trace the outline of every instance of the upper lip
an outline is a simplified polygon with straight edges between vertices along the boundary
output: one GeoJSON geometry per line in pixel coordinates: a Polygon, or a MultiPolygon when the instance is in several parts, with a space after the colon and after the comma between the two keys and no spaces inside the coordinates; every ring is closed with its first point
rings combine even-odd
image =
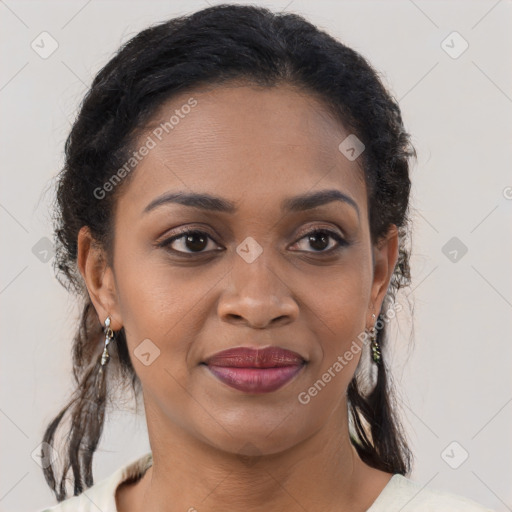
{"type": "Polygon", "coordinates": [[[238,347],[221,351],[208,358],[205,362],[207,365],[227,367],[254,368],[267,368],[299,365],[305,363],[305,359],[297,353],[280,347],[272,346],[262,348],[238,347]]]}

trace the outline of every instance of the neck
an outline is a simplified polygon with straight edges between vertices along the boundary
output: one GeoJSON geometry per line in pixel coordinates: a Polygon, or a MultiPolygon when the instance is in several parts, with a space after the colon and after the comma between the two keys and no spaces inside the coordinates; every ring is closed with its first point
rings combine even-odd
{"type": "Polygon", "coordinates": [[[290,449],[276,453],[245,457],[220,450],[192,436],[181,428],[171,427],[172,435],[162,436],[160,421],[148,421],[157,431],[149,432],[153,456],[153,464],[137,484],[137,492],[133,492],[129,500],[129,507],[119,506],[119,511],[148,509],[160,512],[171,512],[176,510],[210,512],[221,510],[243,510],[247,512],[265,512],[283,510],[290,512],[303,512],[307,510],[339,511],[344,510],[367,510],[392,475],[372,469],[363,464],[349,440],[347,415],[341,413],[347,408],[341,407],[331,414],[329,421],[318,431],[290,449]]]}

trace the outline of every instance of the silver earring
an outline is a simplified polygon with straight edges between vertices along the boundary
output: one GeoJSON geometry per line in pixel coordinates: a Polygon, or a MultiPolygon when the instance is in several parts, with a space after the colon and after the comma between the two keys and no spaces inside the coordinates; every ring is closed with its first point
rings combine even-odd
{"type": "Polygon", "coordinates": [[[105,366],[108,362],[110,358],[107,347],[110,342],[113,338],[113,334],[114,334],[111,328],[110,327],[111,322],[111,318],[109,315],[105,321],[105,326],[104,331],[106,336],[105,339],[105,344],[101,359],[101,366],[105,366]]]}
{"type": "MultiPolygon", "coordinates": [[[[375,326],[370,329],[370,343],[373,361],[378,365],[380,365],[382,361],[380,346],[377,339],[377,332],[375,326]]],[[[375,314],[372,314],[372,318],[375,319],[375,314]]]]}

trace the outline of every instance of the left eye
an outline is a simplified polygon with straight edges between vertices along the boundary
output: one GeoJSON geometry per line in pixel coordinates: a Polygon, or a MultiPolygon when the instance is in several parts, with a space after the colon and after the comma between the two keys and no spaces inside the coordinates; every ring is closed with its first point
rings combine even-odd
{"type": "Polygon", "coordinates": [[[314,247],[315,251],[305,251],[308,252],[320,252],[324,253],[333,251],[343,246],[347,246],[347,242],[337,233],[333,231],[326,229],[317,229],[308,233],[300,239],[297,243],[298,243],[302,240],[306,240],[306,243],[310,244],[311,247],[314,247]],[[334,239],[338,244],[337,248],[335,243],[333,247],[329,247],[329,239],[334,239]]]}

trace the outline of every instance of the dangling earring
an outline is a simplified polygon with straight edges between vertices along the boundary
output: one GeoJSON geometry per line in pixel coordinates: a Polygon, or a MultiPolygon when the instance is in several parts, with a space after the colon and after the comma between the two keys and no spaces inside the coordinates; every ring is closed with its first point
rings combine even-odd
{"type": "Polygon", "coordinates": [[[105,366],[108,362],[110,358],[107,348],[108,344],[109,344],[113,337],[113,332],[111,328],[110,329],[111,318],[109,315],[105,321],[105,326],[104,331],[106,336],[105,340],[105,344],[101,359],[101,366],[105,366]]]}
{"type": "MultiPolygon", "coordinates": [[[[372,354],[372,358],[374,362],[378,365],[380,365],[382,361],[380,347],[377,338],[377,332],[375,326],[370,329],[370,343],[372,354]]],[[[372,314],[373,319],[375,319],[375,314],[372,314]]]]}

